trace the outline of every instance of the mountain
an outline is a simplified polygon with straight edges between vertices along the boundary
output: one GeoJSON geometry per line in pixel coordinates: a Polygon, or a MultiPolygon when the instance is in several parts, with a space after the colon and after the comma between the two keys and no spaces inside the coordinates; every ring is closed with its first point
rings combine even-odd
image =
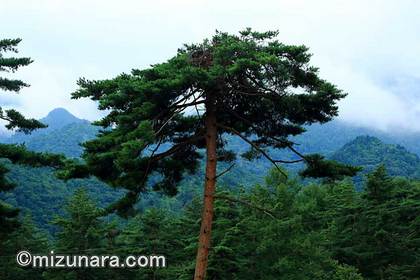
{"type": "Polygon", "coordinates": [[[49,112],[47,116],[39,120],[43,123],[47,124],[49,129],[52,130],[59,129],[64,127],[67,125],[76,123],[78,124],[82,123],[85,124],[89,124],[89,121],[81,119],[80,119],[76,117],[65,109],[63,108],[56,108],[49,112]]]}
{"type": "Polygon", "coordinates": [[[385,165],[386,168],[389,175],[398,176],[404,176],[414,178],[420,178],[420,159],[418,155],[410,152],[405,148],[397,144],[386,144],[376,137],[368,136],[359,136],[354,139],[335,152],[331,158],[344,163],[364,167],[363,173],[367,173],[371,171],[381,164],[385,165]]]}
{"type": "MultiPolygon", "coordinates": [[[[307,128],[307,132],[293,139],[298,145],[298,149],[305,153],[320,153],[339,161],[365,167],[365,172],[370,170],[380,163],[384,163],[392,175],[398,175],[416,177],[419,171],[418,156],[420,152],[420,135],[415,134],[407,135],[386,133],[366,128],[355,127],[337,120],[323,125],[314,125],[307,128]],[[401,147],[398,143],[402,143],[406,148],[401,147]],[[361,136],[371,135],[376,137],[361,136]]],[[[31,212],[36,223],[44,227],[54,214],[61,213],[63,201],[74,192],[76,188],[86,187],[91,195],[102,206],[107,205],[122,195],[122,191],[113,189],[94,179],[62,181],[55,178],[53,171],[47,168],[30,168],[19,166],[11,166],[11,172],[7,175],[18,186],[12,191],[2,195],[8,202],[26,211],[31,212]]],[[[60,108],[50,112],[42,121],[50,126],[45,129],[41,129],[29,135],[17,133],[1,141],[7,143],[24,143],[30,150],[63,153],[69,157],[79,157],[83,151],[80,144],[95,137],[98,132],[98,127],[93,126],[87,121],[76,117],[64,109],[60,108]]],[[[218,186],[225,188],[236,188],[240,186],[246,187],[263,182],[265,176],[272,165],[267,160],[261,159],[250,162],[239,158],[231,171],[219,178],[218,186]]],[[[139,207],[142,208],[151,205],[158,206],[171,201],[171,207],[180,207],[192,198],[194,194],[201,191],[202,179],[204,175],[204,168],[203,163],[198,174],[186,177],[181,185],[179,194],[173,199],[160,200],[160,194],[152,193],[143,195],[139,207]]],[[[239,139],[227,136],[223,136],[228,141],[228,148],[240,153],[244,152],[250,147],[239,139]]],[[[294,155],[286,150],[270,151],[275,159],[293,159],[294,155]]],[[[292,173],[296,173],[303,165],[300,164],[284,166],[292,173]]],[[[218,165],[219,173],[227,168],[228,164],[222,163],[218,165]]]]}
{"type": "MultiPolygon", "coordinates": [[[[56,178],[52,170],[48,168],[33,168],[8,164],[10,171],[7,176],[17,187],[10,192],[0,194],[7,202],[20,208],[23,213],[31,213],[35,222],[50,231],[55,229],[48,223],[54,215],[62,213],[62,203],[78,188],[83,187],[87,189],[89,193],[102,206],[109,204],[119,197],[123,195],[122,191],[116,190],[108,187],[94,178],[81,180],[71,180],[67,182],[62,181],[56,178]]],[[[1,142],[6,143],[17,143],[24,144],[31,150],[43,152],[62,153],[69,157],[80,157],[82,150],[80,144],[90,139],[94,138],[98,131],[97,127],[91,125],[89,121],[77,118],[66,110],[62,108],[57,108],[52,111],[45,117],[40,120],[49,126],[47,128],[38,130],[29,135],[21,133],[16,133],[7,137],[0,138],[1,142]]]]}
{"type": "Polygon", "coordinates": [[[45,117],[39,120],[49,126],[44,129],[39,129],[28,135],[21,133],[17,133],[3,140],[4,143],[23,143],[31,150],[41,152],[61,153],[69,157],[79,157],[82,152],[82,148],[80,144],[95,137],[98,132],[99,128],[94,126],[87,120],[77,118],[65,109],[61,108],[58,108],[53,110],[45,117]]]}
{"type": "MultiPolygon", "coordinates": [[[[87,140],[94,138],[100,128],[91,125],[89,121],[78,118],[63,108],[56,108],[50,112],[47,116],[40,120],[49,126],[47,128],[38,130],[29,135],[21,133],[17,133],[5,139],[3,138],[2,142],[11,143],[24,143],[31,149],[37,151],[46,151],[63,153],[69,156],[74,157],[80,155],[82,150],[79,144],[87,140]]],[[[386,132],[364,127],[359,127],[339,120],[335,120],[322,125],[318,124],[306,127],[307,131],[303,134],[296,137],[292,138],[299,146],[300,151],[304,153],[320,153],[327,156],[331,156],[344,145],[359,136],[368,135],[376,137],[385,143],[392,144],[398,144],[404,146],[407,150],[420,156],[420,133],[416,133],[386,132]]],[[[235,138],[227,137],[230,147],[236,151],[244,151],[248,148],[246,143],[235,138]]],[[[291,157],[286,151],[274,151],[275,155],[291,157]]]]}
{"type": "Polygon", "coordinates": [[[410,152],[414,153],[420,156],[420,132],[384,131],[366,127],[362,127],[338,120],[334,120],[325,124],[316,124],[306,127],[307,131],[293,139],[298,143],[301,144],[299,148],[308,153],[319,152],[325,155],[330,156],[337,150],[347,143],[359,136],[367,135],[376,137],[385,143],[402,145],[410,152]]]}
{"type": "Polygon", "coordinates": [[[12,136],[11,141],[17,143],[24,143],[31,150],[42,152],[62,153],[68,157],[80,157],[82,150],[80,144],[95,137],[98,132],[98,128],[93,126],[88,122],[78,122],[74,123],[70,123],[59,128],[45,132],[36,134],[29,136],[20,136],[17,142],[12,136]]]}

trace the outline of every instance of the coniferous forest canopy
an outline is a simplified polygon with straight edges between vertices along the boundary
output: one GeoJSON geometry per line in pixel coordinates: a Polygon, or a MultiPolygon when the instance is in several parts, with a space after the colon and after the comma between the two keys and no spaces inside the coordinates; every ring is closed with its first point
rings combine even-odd
{"type": "MultiPolygon", "coordinates": [[[[168,59],[144,68],[98,80],[79,78],[72,99],[92,99],[104,116],[93,122],[81,119],[62,108],[56,108],[43,118],[36,120],[2,104],[0,118],[11,133],[0,136],[0,279],[308,279],[420,279],[420,134],[406,135],[355,126],[335,119],[339,113],[338,102],[350,94],[324,78],[313,64],[310,50],[306,46],[281,43],[276,31],[258,32],[249,28],[234,34],[217,31],[210,39],[183,46],[168,59]],[[47,255],[51,252],[74,255],[165,255],[167,262],[166,268],[41,268],[21,267],[16,264],[16,253],[21,250],[47,255]]],[[[35,61],[17,53],[21,39],[0,39],[0,88],[4,94],[18,93],[30,85],[15,77],[15,72],[35,61]]]]}

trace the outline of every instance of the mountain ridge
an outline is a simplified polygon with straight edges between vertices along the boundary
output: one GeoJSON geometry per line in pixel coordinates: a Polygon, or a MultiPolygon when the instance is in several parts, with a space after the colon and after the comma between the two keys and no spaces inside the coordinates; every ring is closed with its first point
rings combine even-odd
{"type": "Polygon", "coordinates": [[[403,146],[396,144],[386,144],[376,137],[365,135],[363,136],[359,136],[347,143],[333,154],[331,158],[337,161],[352,165],[361,166],[365,169],[362,173],[368,173],[372,171],[380,165],[384,165],[391,176],[404,176],[412,178],[420,178],[420,159],[418,155],[410,152],[403,146]]]}
{"type": "MultiPolygon", "coordinates": [[[[385,163],[391,168],[391,173],[396,175],[415,174],[412,170],[413,162],[417,162],[418,157],[409,152],[404,147],[391,143],[399,140],[388,136],[364,138],[363,137],[369,130],[348,126],[338,122],[331,122],[324,125],[316,125],[308,128],[307,132],[300,136],[293,139],[299,144],[298,148],[304,153],[322,153],[328,158],[337,158],[337,152],[341,149],[342,157],[337,159],[346,163],[351,156],[355,165],[365,164],[365,172],[369,171],[375,165],[380,164],[380,162],[368,165],[359,159],[364,159],[363,155],[356,158],[351,146],[361,147],[359,152],[375,154],[377,146],[384,153],[391,151],[389,156],[373,156],[374,158],[387,159],[385,163]],[[395,153],[401,153],[408,155],[406,163],[401,164],[406,170],[393,170],[393,162],[396,157],[395,153]],[[362,140],[374,143],[370,145],[364,145],[362,140]],[[367,147],[373,147],[371,152],[367,147]]],[[[87,180],[71,180],[67,182],[61,181],[54,177],[52,170],[44,168],[38,169],[20,166],[14,166],[8,175],[17,186],[14,190],[5,194],[6,201],[34,213],[34,219],[39,224],[45,224],[55,214],[60,211],[60,203],[76,189],[82,186],[86,186],[91,195],[97,199],[102,207],[116,200],[122,193],[92,178],[87,180]]],[[[83,149],[79,144],[95,137],[98,132],[99,128],[86,121],[59,110],[58,113],[70,120],[75,118],[79,120],[54,128],[45,129],[31,135],[18,134],[8,139],[8,143],[24,143],[30,150],[47,152],[62,153],[69,157],[79,157],[83,149]]],[[[218,185],[227,188],[246,187],[265,182],[264,178],[272,166],[269,162],[261,159],[251,162],[238,158],[237,164],[231,171],[220,178],[218,185]]],[[[204,170],[202,166],[196,175],[189,176],[182,182],[179,194],[174,198],[181,206],[186,201],[190,200],[195,192],[200,192],[204,170]]],[[[143,197],[141,208],[149,205],[157,206],[161,201],[158,193],[146,193],[143,197]]],[[[227,138],[229,148],[239,153],[248,149],[247,144],[233,137],[227,138]]],[[[293,156],[286,150],[271,150],[274,158],[288,159],[293,156]]],[[[285,165],[291,174],[296,174],[303,165],[285,165]]],[[[221,171],[228,167],[221,163],[219,167],[221,171]]],[[[358,183],[362,180],[363,172],[358,178],[358,183]]],[[[55,117],[57,111],[49,117],[55,117]]]]}
{"type": "Polygon", "coordinates": [[[67,109],[60,107],[59,107],[50,111],[45,117],[40,119],[41,122],[48,125],[48,127],[52,129],[56,129],[61,128],[69,124],[74,123],[90,123],[89,121],[76,117],[74,114],[70,113],[67,109]]]}
{"type": "Polygon", "coordinates": [[[99,130],[99,128],[93,125],[87,120],[78,118],[64,108],[56,108],[48,113],[46,117],[40,119],[40,121],[48,125],[47,128],[37,130],[28,135],[20,132],[15,133],[9,137],[1,139],[1,142],[11,144],[24,144],[31,150],[39,152],[47,152],[63,154],[69,157],[80,157],[82,150],[80,144],[95,137],[99,130]]]}

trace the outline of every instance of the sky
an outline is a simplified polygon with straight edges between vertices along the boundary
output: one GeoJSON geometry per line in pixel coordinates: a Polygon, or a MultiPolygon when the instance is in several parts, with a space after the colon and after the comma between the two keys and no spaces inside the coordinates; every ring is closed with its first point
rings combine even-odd
{"type": "Polygon", "coordinates": [[[308,46],[312,55],[312,65],[319,67],[321,77],[334,83],[349,95],[339,105],[339,119],[358,125],[402,132],[420,132],[420,34],[420,1],[412,0],[352,0],[260,0],[256,1],[218,0],[155,0],[151,1],[137,0],[0,0],[0,38],[22,38],[19,55],[31,57],[35,62],[13,74],[13,78],[19,78],[32,85],[17,94],[1,92],[0,103],[4,107],[11,106],[20,110],[27,116],[40,118],[56,107],[63,107],[79,117],[94,121],[100,116],[95,103],[89,100],[70,100],[70,94],[77,89],[77,78],[100,79],[111,78],[123,72],[148,67],[152,64],[162,62],[176,54],[177,49],[185,43],[199,42],[212,36],[216,30],[235,33],[249,26],[258,31],[279,30],[279,40],[285,43],[308,46]]]}

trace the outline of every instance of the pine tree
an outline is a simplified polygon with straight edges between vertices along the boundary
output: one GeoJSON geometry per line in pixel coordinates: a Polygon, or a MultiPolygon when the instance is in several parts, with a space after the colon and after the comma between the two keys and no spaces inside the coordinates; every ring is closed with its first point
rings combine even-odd
{"type": "MultiPolygon", "coordinates": [[[[107,247],[107,242],[106,235],[109,228],[99,218],[101,211],[89,197],[85,189],[81,188],[76,190],[74,194],[67,202],[64,207],[65,211],[64,216],[57,216],[51,223],[57,227],[57,232],[55,236],[56,241],[53,247],[55,254],[78,255],[99,255],[104,253],[107,247]]],[[[75,279],[79,280],[86,279],[104,279],[105,269],[83,268],[78,268],[74,270],[64,269],[55,269],[48,271],[45,275],[46,279],[75,279]]]]}
{"type": "MultiPolygon", "coordinates": [[[[39,154],[27,151],[23,146],[0,144],[0,158],[4,158],[9,159],[12,163],[23,164],[33,166],[45,165],[50,166],[57,166],[61,164],[62,157],[43,154],[39,154]]],[[[27,57],[18,58],[12,57],[4,57],[4,53],[9,52],[17,53],[17,46],[22,39],[2,39],[0,42],[0,72],[16,72],[20,67],[28,65],[33,61],[27,57]]],[[[35,129],[47,127],[43,124],[35,119],[28,119],[14,109],[9,109],[5,110],[0,106],[0,119],[6,122],[6,128],[29,133],[35,129]]],[[[0,200],[0,239],[4,238],[4,235],[10,232],[18,226],[18,222],[16,219],[19,210],[0,200]]],[[[20,80],[0,77],[0,90],[5,91],[18,92],[23,88],[29,85],[20,80]]],[[[5,176],[9,170],[3,161],[0,164],[0,192],[12,190],[14,186],[5,176]]]]}
{"type": "Polygon", "coordinates": [[[263,157],[276,166],[283,163],[305,162],[309,168],[305,175],[319,177],[337,176],[341,174],[354,175],[357,169],[330,162],[317,155],[301,155],[287,137],[305,132],[303,125],[327,122],[337,115],[338,110],[336,102],[346,96],[338,88],[318,76],[318,69],[309,65],[311,55],[305,46],[286,45],[276,40],[277,32],[258,33],[248,29],[237,35],[217,32],[211,40],[206,40],[200,44],[187,45],[168,61],[143,70],[133,70],[131,74],[123,74],[111,80],[91,81],[81,78],[77,84],[81,87],[73,94],[74,98],[88,97],[99,102],[99,109],[110,111],[107,115],[96,123],[104,128],[98,138],[84,144],[85,151],[83,157],[86,164],[72,164],[61,176],[72,177],[93,175],[114,186],[123,186],[129,190],[126,197],[108,209],[121,213],[128,212],[137,201],[138,195],[149,188],[172,195],[176,193],[178,184],[186,173],[196,172],[201,154],[198,149],[206,148],[206,164],[203,207],[196,264],[195,279],[204,279],[210,247],[216,180],[221,174],[216,173],[217,163],[221,161],[233,162],[236,154],[226,149],[225,134],[239,137],[251,147],[243,156],[248,159],[263,157]],[[296,160],[273,159],[270,155],[269,148],[288,148],[296,154],[296,160]],[[159,180],[149,180],[153,174],[159,174],[159,180]]]}
{"type": "MultiPolygon", "coordinates": [[[[11,52],[18,53],[17,46],[21,41],[21,39],[2,39],[0,42],[0,72],[16,72],[21,66],[26,66],[33,62],[30,58],[26,57],[19,58],[11,57],[4,57],[4,52],[11,52]]],[[[7,122],[6,128],[11,129],[18,129],[23,132],[28,133],[35,129],[44,128],[45,125],[34,119],[27,119],[14,109],[3,110],[0,106],[0,119],[1,119],[7,122]]],[[[21,80],[0,77],[0,89],[4,91],[19,92],[24,87],[30,86],[21,80]]]]}
{"type": "Polygon", "coordinates": [[[332,222],[327,234],[331,241],[331,246],[335,258],[339,261],[355,267],[368,279],[416,279],[420,271],[418,263],[420,256],[417,251],[420,239],[419,228],[419,209],[420,187],[419,182],[414,182],[401,178],[392,178],[388,176],[384,167],[380,166],[367,176],[366,189],[361,193],[355,192],[353,186],[351,191],[343,186],[336,186],[335,196],[330,196],[329,200],[333,206],[331,218],[332,222]]]}
{"type": "Polygon", "coordinates": [[[392,185],[391,178],[388,176],[384,165],[380,165],[378,168],[371,173],[367,175],[366,190],[366,198],[372,201],[382,202],[387,199],[392,191],[393,186],[392,185]]]}
{"type": "Polygon", "coordinates": [[[115,248],[112,253],[117,253],[123,257],[130,255],[160,255],[165,256],[167,267],[138,268],[128,269],[122,272],[118,272],[118,277],[122,279],[172,279],[178,272],[179,266],[185,259],[185,255],[183,250],[184,244],[181,239],[186,234],[182,231],[187,229],[185,228],[180,229],[178,223],[179,217],[166,210],[155,208],[150,208],[133,218],[121,232],[116,240],[115,248]]]}
{"type": "Polygon", "coordinates": [[[0,240],[0,279],[9,280],[37,280],[42,278],[43,268],[21,267],[16,263],[16,256],[17,252],[25,250],[33,254],[47,254],[49,251],[48,235],[35,226],[30,216],[26,215],[21,218],[19,227],[8,235],[8,238],[4,240],[0,240]]]}

